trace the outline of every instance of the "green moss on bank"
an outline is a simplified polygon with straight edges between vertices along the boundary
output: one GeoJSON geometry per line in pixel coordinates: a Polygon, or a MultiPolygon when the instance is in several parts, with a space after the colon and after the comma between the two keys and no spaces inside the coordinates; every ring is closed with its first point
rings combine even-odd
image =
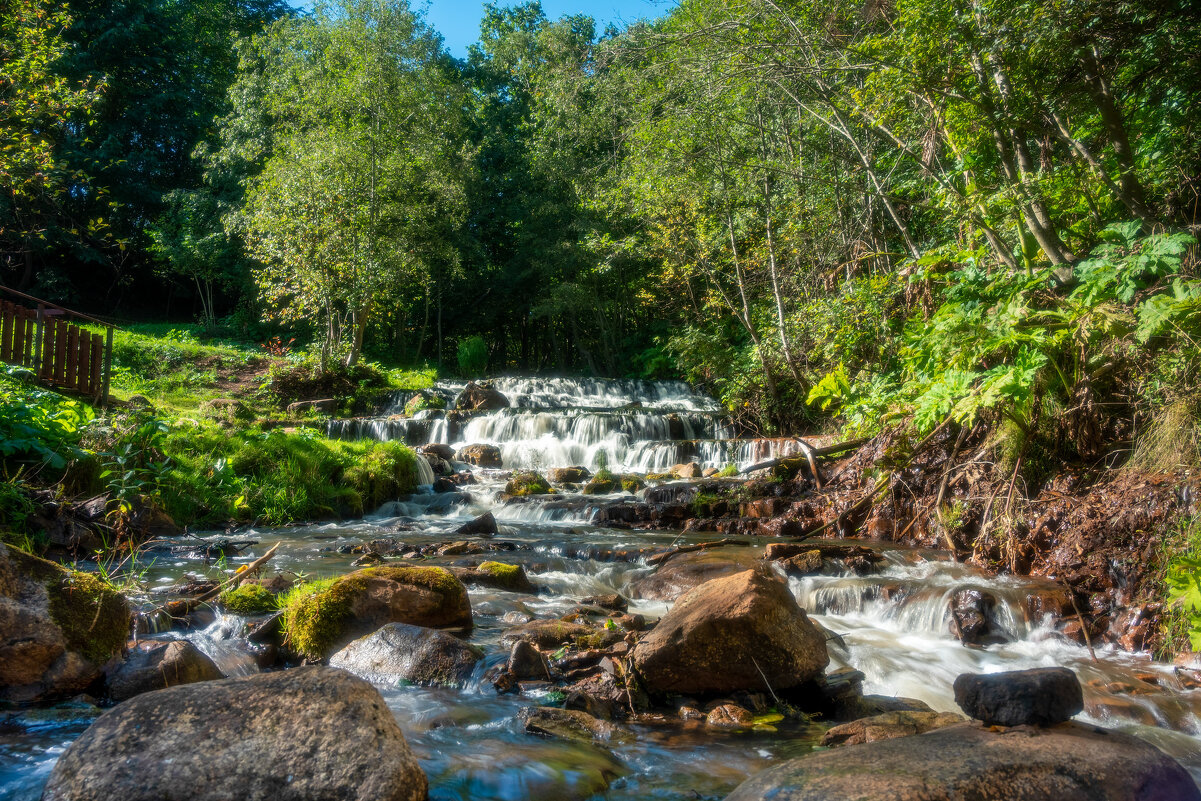
{"type": "Polygon", "coordinates": [[[45,585],[49,598],[49,609],[52,620],[59,626],[70,649],[78,652],[94,664],[102,665],[113,656],[122,652],[130,633],[131,613],[125,598],[110,586],[91,574],[75,571],[65,571],[65,575],[57,580],[48,581],[45,585]]]}
{"type": "Polygon", "coordinates": [[[512,589],[527,586],[528,582],[521,567],[517,565],[512,565],[494,561],[486,561],[477,566],[478,571],[494,579],[498,585],[512,589]]]}

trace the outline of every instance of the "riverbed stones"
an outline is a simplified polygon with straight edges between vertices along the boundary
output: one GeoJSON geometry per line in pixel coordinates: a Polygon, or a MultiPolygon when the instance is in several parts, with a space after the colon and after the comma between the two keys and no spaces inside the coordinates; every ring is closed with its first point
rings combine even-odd
{"type": "Polygon", "coordinates": [[[896,711],[868,717],[833,727],[824,733],[820,742],[822,746],[854,745],[922,734],[935,729],[962,723],[966,720],[962,716],[952,713],[940,713],[932,711],[896,711]]]}
{"type": "Polygon", "coordinates": [[[425,801],[428,784],[400,729],[376,688],[345,671],[318,665],[274,673],[179,686],[140,695],[105,713],[68,748],[51,773],[42,801],[159,801],[184,798],[189,801],[342,799],[368,801],[425,801]]]}
{"type": "Polygon", "coordinates": [[[452,573],[441,567],[404,567],[383,566],[362,569],[343,576],[324,589],[295,599],[285,611],[286,643],[302,654],[314,659],[323,659],[355,639],[393,622],[433,628],[471,629],[472,613],[466,587],[452,573]]]}
{"type": "Polygon", "coordinates": [[[494,388],[485,383],[469,382],[454,400],[454,409],[458,411],[483,412],[508,408],[510,403],[506,396],[494,388]]]}
{"type": "Polygon", "coordinates": [[[123,701],[143,693],[179,685],[223,679],[223,675],[216,663],[188,640],[176,640],[168,643],[145,642],[130,652],[120,666],[108,675],[106,682],[110,697],[115,701],[123,701]]]}
{"type": "Polygon", "coordinates": [[[507,671],[517,680],[551,680],[551,675],[549,665],[544,655],[531,643],[525,640],[517,640],[512,646],[507,663],[507,671]]]}
{"type": "Polygon", "coordinates": [[[509,644],[523,640],[543,649],[553,649],[563,645],[572,644],[579,640],[591,637],[598,633],[596,629],[583,624],[556,619],[538,619],[506,631],[502,636],[502,643],[509,644]]]}
{"type": "Polygon", "coordinates": [[[577,484],[585,482],[593,476],[587,468],[580,466],[553,468],[547,471],[547,476],[550,481],[555,484],[577,484]]]}
{"type": "Polygon", "coordinates": [[[820,676],[829,661],[824,637],[808,618],[782,580],[766,570],[754,569],[704,583],[681,597],[659,623],[635,648],[631,658],[647,689],[661,693],[703,694],[732,692],[740,690],[777,691],[798,686],[820,676]]]}
{"type": "Polygon", "coordinates": [[[608,742],[612,740],[622,741],[631,739],[629,734],[618,729],[610,722],[598,719],[582,711],[549,707],[526,707],[519,711],[518,718],[527,732],[580,742],[608,742]]]}
{"type": "Polygon", "coordinates": [[[514,592],[533,593],[537,590],[529,579],[523,566],[491,561],[485,561],[475,567],[451,567],[451,571],[466,585],[487,587],[514,592]]]}
{"type": "Polygon", "coordinates": [[[1056,667],[986,674],[960,674],[953,683],[956,703],[971,717],[988,725],[1011,726],[1032,725],[1049,726],[1066,721],[1083,710],[1083,694],[1079,681],[1071,669],[1056,667]]]}
{"type": "Polygon", "coordinates": [[[756,549],[731,547],[678,554],[662,563],[656,572],[636,580],[630,585],[631,597],[643,599],[665,601],[673,601],[689,591],[713,579],[740,573],[755,566],[759,561],[756,549]]]}
{"type": "Polygon", "coordinates": [[[370,634],[354,641],[330,657],[329,665],[347,670],[374,683],[388,685],[403,682],[425,685],[458,687],[466,684],[483,654],[480,649],[439,630],[399,623],[390,623],[370,634]]]}
{"type": "Polygon", "coordinates": [[[26,702],[66,697],[83,691],[99,678],[106,663],[123,653],[131,622],[131,610],[122,595],[90,574],[67,570],[53,563],[0,544],[0,700],[26,702]]]}
{"type": "Polygon", "coordinates": [[[756,775],[738,787],[725,801],[960,801],[964,799],[1000,799],[1016,801],[1201,801],[1201,794],[1187,772],[1179,764],[1145,741],[1117,732],[1070,723],[1047,729],[1024,727],[992,731],[975,723],[963,723],[919,735],[827,750],[790,760],[756,775]]]}
{"type": "Polygon", "coordinates": [[[484,468],[502,468],[502,456],[499,448],[493,445],[481,444],[473,444],[460,449],[455,456],[458,461],[484,468]]]}

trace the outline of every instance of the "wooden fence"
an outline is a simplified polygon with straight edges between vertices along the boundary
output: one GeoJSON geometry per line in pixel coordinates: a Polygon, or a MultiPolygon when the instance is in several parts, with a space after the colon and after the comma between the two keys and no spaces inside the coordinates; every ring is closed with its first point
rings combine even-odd
{"type": "Polygon", "coordinates": [[[0,286],[0,290],[26,302],[0,301],[0,361],[30,368],[40,382],[64,391],[82,394],[100,405],[108,401],[112,351],[113,325],[72,311],[0,286]],[[93,333],[67,320],[68,315],[105,326],[106,334],[93,333]],[[29,308],[29,303],[36,304],[37,308],[29,308]]]}

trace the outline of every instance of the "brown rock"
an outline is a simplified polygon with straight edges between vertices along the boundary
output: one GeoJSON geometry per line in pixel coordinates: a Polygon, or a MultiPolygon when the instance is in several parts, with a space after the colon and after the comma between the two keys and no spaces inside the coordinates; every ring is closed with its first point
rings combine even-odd
{"type": "Polygon", "coordinates": [[[472,411],[476,412],[497,410],[510,407],[510,402],[503,394],[485,383],[469,382],[455,399],[453,408],[458,411],[472,411]]]}
{"type": "Polygon", "coordinates": [[[477,663],[483,656],[482,651],[442,631],[399,623],[390,623],[370,634],[352,642],[329,658],[329,665],[350,671],[360,677],[378,684],[394,684],[400,681],[439,686],[462,686],[470,677],[477,663]]]}
{"type": "Polygon", "coordinates": [[[598,719],[582,711],[547,707],[529,707],[521,709],[517,716],[528,732],[582,742],[621,740],[630,740],[629,735],[616,728],[612,723],[598,719]]]}
{"type": "Polygon", "coordinates": [[[653,600],[673,601],[690,590],[710,580],[742,572],[756,565],[759,561],[755,548],[728,548],[717,549],[680,554],[662,563],[657,571],[632,583],[630,588],[632,597],[653,600]]]}
{"type": "Polygon", "coordinates": [[[695,462],[691,462],[686,464],[677,464],[673,466],[669,472],[674,478],[700,478],[703,471],[699,464],[695,462]]]}
{"type": "Polygon", "coordinates": [[[886,713],[853,721],[829,729],[823,736],[821,742],[822,746],[853,745],[921,734],[942,727],[963,723],[966,719],[954,713],[939,713],[931,711],[901,711],[886,713]]]}
{"type": "Polygon", "coordinates": [[[747,710],[735,704],[723,704],[711,709],[706,717],[706,725],[713,728],[724,729],[740,729],[750,727],[753,723],[753,715],[747,710]]]}
{"type": "Polygon", "coordinates": [[[563,484],[567,483],[576,484],[583,483],[592,477],[591,472],[584,467],[580,466],[573,467],[553,468],[547,471],[547,477],[549,481],[555,484],[563,484]]]}
{"type": "Polygon", "coordinates": [[[508,630],[502,636],[502,643],[511,643],[522,640],[544,649],[553,649],[562,645],[574,643],[577,639],[594,635],[598,632],[591,627],[582,624],[555,619],[539,619],[508,630]]]}
{"type": "Polygon", "coordinates": [[[456,455],[457,460],[469,464],[486,468],[502,468],[502,459],[500,450],[496,446],[483,444],[473,444],[460,449],[456,455]]]}
{"type": "Polygon", "coordinates": [[[167,643],[143,642],[142,646],[130,652],[123,663],[107,679],[108,692],[114,701],[123,701],[146,692],[190,683],[223,679],[223,675],[215,663],[188,640],[177,640],[167,643]]]}
{"type": "Polygon", "coordinates": [[[685,594],[636,647],[631,658],[646,687],[656,692],[699,693],[730,692],[740,690],[779,690],[798,686],[820,675],[829,661],[824,638],[808,619],[785,584],[769,572],[752,570],[710,581],[685,594]]]}

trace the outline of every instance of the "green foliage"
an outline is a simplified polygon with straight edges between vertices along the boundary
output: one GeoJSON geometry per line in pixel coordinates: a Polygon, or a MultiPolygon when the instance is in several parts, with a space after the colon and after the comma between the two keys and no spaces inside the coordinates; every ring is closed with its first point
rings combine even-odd
{"type": "Polygon", "coordinates": [[[460,374],[469,378],[477,378],[483,375],[488,366],[488,347],[483,337],[477,335],[466,338],[459,343],[457,351],[457,361],[460,374]]]}
{"type": "Polygon", "coordinates": [[[271,592],[258,584],[247,582],[221,594],[219,601],[224,608],[232,613],[245,616],[267,614],[276,610],[278,606],[276,598],[271,592]]]}
{"type": "Polygon", "coordinates": [[[33,388],[0,374],[0,460],[7,465],[45,466],[55,471],[62,471],[71,461],[81,458],[86,454],[78,446],[84,429],[95,417],[92,409],[81,402],[69,399],[55,392],[33,388]]]}
{"type": "Polygon", "coordinates": [[[420,411],[428,409],[445,409],[447,404],[445,397],[439,394],[424,392],[419,392],[407,401],[403,410],[407,416],[412,416],[420,411]]]}
{"type": "Polygon", "coordinates": [[[1201,520],[1191,518],[1182,520],[1172,540],[1165,549],[1166,565],[1164,572],[1164,589],[1167,601],[1164,623],[1167,646],[1173,649],[1180,648],[1186,641],[1193,652],[1201,652],[1201,520]]]}

